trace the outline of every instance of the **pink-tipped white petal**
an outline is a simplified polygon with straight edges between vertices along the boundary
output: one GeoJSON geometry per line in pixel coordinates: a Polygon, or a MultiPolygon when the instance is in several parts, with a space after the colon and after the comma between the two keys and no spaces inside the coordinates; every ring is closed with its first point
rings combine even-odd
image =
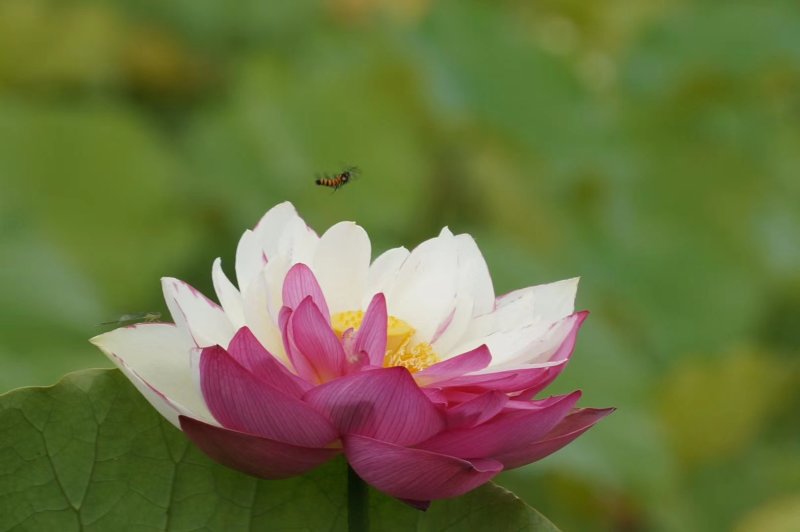
{"type": "Polygon", "coordinates": [[[234,328],[239,328],[245,324],[242,296],[239,291],[227,277],[221,267],[221,259],[217,257],[212,266],[212,279],[215,291],[222,307],[234,328]]]}
{"type": "Polygon", "coordinates": [[[114,330],[92,338],[91,342],[102,350],[126,375],[157,410],[174,425],[178,426],[177,415],[186,415],[209,421],[213,419],[191,374],[189,348],[182,333],[173,324],[140,324],[114,330]]]}
{"type": "Polygon", "coordinates": [[[196,345],[201,347],[218,344],[226,346],[234,334],[235,330],[222,308],[189,285],[177,279],[165,277],[161,279],[165,300],[175,323],[181,330],[186,331],[196,345]]]}
{"type": "Polygon", "coordinates": [[[565,361],[570,357],[575,344],[578,331],[588,315],[588,312],[580,312],[571,315],[550,326],[547,331],[536,336],[532,339],[526,335],[521,335],[516,338],[516,342],[505,351],[505,356],[498,358],[496,362],[497,366],[508,365],[547,365],[548,363],[565,361]]]}
{"type": "MultiPolygon", "coordinates": [[[[538,319],[525,325],[505,330],[501,329],[487,335],[482,335],[459,344],[453,350],[460,351],[471,349],[477,345],[486,344],[493,354],[493,362],[492,367],[537,364],[543,364],[551,360],[551,356],[555,352],[572,330],[575,323],[578,318],[578,314],[573,314],[554,323],[546,322],[538,319]]],[[[470,330],[477,320],[473,320],[470,330]]]]}
{"type": "Polygon", "coordinates": [[[486,342],[494,352],[498,353],[497,363],[505,363],[516,358],[522,348],[534,343],[541,337],[552,334],[554,325],[572,313],[578,278],[530,287],[512,292],[497,299],[497,306],[493,312],[475,317],[468,325],[464,334],[451,351],[463,351],[486,342]]]}
{"type": "Polygon", "coordinates": [[[320,238],[313,261],[312,266],[330,308],[334,312],[358,309],[365,289],[370,262],[371,250],[370,240],[363,228],[352,222],[341,222],[328,229],[320,238]]]}

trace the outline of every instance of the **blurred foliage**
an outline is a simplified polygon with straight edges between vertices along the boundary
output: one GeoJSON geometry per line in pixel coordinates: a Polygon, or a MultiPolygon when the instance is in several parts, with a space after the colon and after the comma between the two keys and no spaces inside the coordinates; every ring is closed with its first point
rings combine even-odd
{"type": "Polygon", "coordinates": [[[210,0],[1,0],[0,10],[0,389],[52,382],[68,369],[107,364],[85,341],[104,323],[128,312],[164,311],[157,278],[175,275],[210,293],[210,262],[219,254],[230,272],[237,236],[271,205],[288,198],[318,231],[341,219],[355,219],[370,231],[376,251],[400,244],[411,246],[445,226],[475,234],[492,270],[498,292],[575,275],[583,276],[578,306],[593,310],[571,365],[554,390],[584,388],[584,405],[619,407],[616,413],[560,454],[500,477],[503,482],[566,530],[796,530],[800,489],[800,335],[800,9],[795,2],[655,1],[440,1],[336,0],[271,3],[248,0],[232,6],[210,0]],[[349,163],[362,167],[363,177],[335,194],[313,186],[314,172],[332,172],[349,163]]]}

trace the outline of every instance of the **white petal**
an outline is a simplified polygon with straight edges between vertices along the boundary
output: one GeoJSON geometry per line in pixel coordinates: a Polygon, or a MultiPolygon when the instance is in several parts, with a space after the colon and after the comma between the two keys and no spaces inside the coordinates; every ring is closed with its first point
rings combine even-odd
{"type": "Polygon", "coordinates": [[[166,303],[175,322],[179,329],[190,335],[196,345],[200,347],[215,345],[227,346],[235,331],[225,313],[216,303],[212,302],[191,286],[177,279],[164,277],[162,281],[162,287],[166,303]]]}
{"type": "Polygon", "coordinates": [[[296,211],[293,205],[289,202],[284,202],[275,206],[266,213],[257,224],[253,231],[260,246],[261,250],[265,253],[268,260],[272,259],[278,251],[279,242],[286,229],[287,225],[292,221],[296,219],[302,221],[296,211]]]}
{"type": "MultiPolygon", "coordinates": [[[[493,364],[516,364],[520,365],[535,364],[548,364],[549,359],[561,345],[574,327],[574,317],[565,317],[554,324],[550,324],[543,332],[540,326],[525,327],[519,330],[520,334],[515,337],[515,345],[509,348],[505,353],[501,353],[496,359],[493,354],[493,364]]],[[[489,345],[491,351],[491,339],[489,345]]]]}
{"type": "Polygon", "coordinates": [[[466,234],[462,234],[455,237],[458,256],[457,285],[456,291],[455,306],[452,312],[452,318],[447,321],[446,326],[440,336],[433,341],[435,349],[439,356],[445,358],[456,355],[461,353],[450,351],[454,346],[463,341],[471,322],[473,316],[489,313],[494,309],[495,303],[494,290],[487,266],[484,259],[472,237],[466,234]]]}
{"type": "Polygon", "coordinates": [[[463,295],[457,297],[452,317],[444,330],[432,343],[434,350],[440,358],[445,359],[462,353],[463,351],[456,352],[452,350],[453,346],[459,343],[464,336],[472,319],[473,309],[473,299],[468,295],[463,295]]]}
{"type": "Polygon", "coordinates": [[[272,323],[277,326],[280,311],[283,305],[282,294],[284,281],[287,273],[293,264],[288,257],[279,256],[274,260],[269,262],[262,273],[264,279],[267,298],[267,308],[272,323]]]}
{"type": "Polygon", "coordinates": [[[278,258],[269,262],[262,273],[251,283],[243,297],[243,306],[246,323],[250,330],[267,350],[276,357],[284,361],[288,360],[284,352],[281,335],[277,325],[277,310],[274,317],[270,311],[270,303],[276,298],[272,291],[277,290],[277,298],[280,302],[280,286],[275,283],[270,287],[265,275],[268,270],[276,270],[283,262],[278,258]]]}
{"type": "Polygon", "coordinates": [[[261,219],[253,230],[247,230],[240,239],[236,254],[236,271],[239,288],[243,293],[248,286],[262,270],[267,261],[273,259],[281,254],[292,253],[293,248],[303,249],[302,245],[295,245],[296,238],[307,241],[317,238],[297,213],[293,205],[289,202],[283,202],[270,209],[261,219]],[[307,233],[313,235],[310,240],[307,233]]]}
{"type": "Polygon", "coordinates": [[[289,260],[290,266],[297,263],[303,263],[310,266],[313,262],[313,258],[320,238],[308,227],[302,219],[297,217],[289,220],[285,226],[283,233],[279,238],[277,250],[272,258],[280,257],[289,260]]]}
{"type": "Polygon", "coordinates": [[[496,365],[492,363],[486,368],[474,372],[471,374],[481,374],[494,373],[504,371],[510,371],[530,369],[535,369],[558,366],[564,363],[563,361],[547,361],[545,362],[540,362],[527,364],[525,363],[505,363],[496,365]]]}
{"type": "Polygon", "coordinates": [[[265,263],[264,253],[254,232],[247,229],[240,239],[237,247],[235,261],[235,267],[239,289],[243,292],[263,267],[265,263]]]}
{"type": "Polygon", "coordinates": [[[91,342],[102,350],[126,375],[154,407],[172,423],[179,427],[178,415],[185,415],[207,422],[216,424],[206,406],[199,388],[192,378],[190,366],[190,350],[186,345],[181,332],[171,324],[140,324],[133,326],[120,328],[93,338],[91,342]]]}
{"type": "Polygon", "coordinates": [[[471,345],[476,341],[481,342],[483,338],[493,333],[514,331],[526,326],[537,324],[542,327],[546,327],[573,313],[575,296],[579,279],[575,278],[546,284],[529,287],[511,292],[497,299],[497,306],[493,312],[478,316],[472,320],[462,341],[471,345]]]}
{"type": "Polygon", "coordinates": [[[245,324],[242,306],[242,297],[239,291],[230,281],[222,269],[221,264],[221,259],[217,258],[214,262],[212,268],[212,280],[216,293],[221,305],[233,326],[237,330],[245,324]]]}
{"type": "Polygon", "coordinates": [[[416,341],[429,341],[454,308],[457,282],[456,270],[458,262],[457,249],[453,235],[445,228],[440,236],[422,243],[413,250],[401,267],[393,287],[387,297],[387,304],[389,308],[389,314],[404,320],[417,330],[416,341]]]}
{"type": "Polygon", "coordinates": [[[534,315],[546,321],[554,322],[574,313],[574,303],[580,278],[576,277],[551,283],[534,286],[511,292],[497,299],[497,309],[520,304],[526,307],[530,306],[534,315]]]}
{"type": "Polygon", "coordinates": [[[473,336],[469,339],[458,344],[453,350],[453,355],[468,351],[485,343],[493,355],[490,367],[494,368],[498,365],[523,364],[535,364],[545,362],[561,344],[572,328],[573,324],[572,318],[566,317],[555,323],[551,323],[540,319],[535,319],[529,323],[505,330],[497,330],[485,336],[473,336]]]}
{"type": "Polygon", "coordinates": [[[371,251],[370,239],[364,229],[352,222],[340,222],[329,229],[321,236],[314,258],[312,268],[323,292],[328,306],[332,313],[359,308],[364,292],[370,263],[371,251]]]}
{"type": "Polygon", "coordinates": [[[455,237],[458,250],[459,293],[467,291],[474,301],[473,315],[480,315],[493,311],[495,304],[495,296],[491,277],[485,260],[473,238],[467,234],[461,234],[455,237]]]}
{"type": "Polygon", "coordinates": [[[294,264],[301,263],[311,266],[320,239],[299,217],[288,221],[285,231],[278,243],[278,251],[262,270],[260,274],[266,282],[266,287],[268,310],[273,323],[277,326],[279,312],[282,306],[282,289],[284,280],[288,271],[294,264]]]}
{"type": "Polygon", "coordinates": [[[366,283],[365,294],[361,302],[361,309],[367,308],[374,295],[380,292],[384,293],[388,293],[394,285],[398,272],[410,253],[405,247],[398,247],[386,251],[376,258],[372,263],[369,269],[366,283]]]}
{"type": "MultiPolygon", "coordinates": [[[[545,334],[550,325],[538,321],[509,330],[500,330],[479,336],[472,334],[464,338],[451,350],[454,355],[469,351],[481,345],[487,345],[492,355],[492,365],[504,363],[512,358],[526,346],[545,334]]],[[[473,325],[469,324],[469,329],[471,334],[473,325]]]]}
{"type": "Polygon", "coordinates": [[[463,340],[479,338],[501,331],[511,331],[532,323],[549,322],[551,320],[541,320],[534,311],[535,293],[529,289],[519,290],[518,297],[514,297],[513,301],[509,301],[503,305],[499,304],[493,312],[479,316],[473,319],[463,340]]]}

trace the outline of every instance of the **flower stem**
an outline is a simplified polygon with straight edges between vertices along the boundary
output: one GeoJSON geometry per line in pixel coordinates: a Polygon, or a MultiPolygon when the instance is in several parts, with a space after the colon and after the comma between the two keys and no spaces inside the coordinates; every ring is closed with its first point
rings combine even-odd
{"type": "Polygon", "coordinates": [[[368,486],[356,473],[348,464],[348,486],[347,490],[348,520],[348,532],[368,532],[369,528],[369,501],[368,486]]]}

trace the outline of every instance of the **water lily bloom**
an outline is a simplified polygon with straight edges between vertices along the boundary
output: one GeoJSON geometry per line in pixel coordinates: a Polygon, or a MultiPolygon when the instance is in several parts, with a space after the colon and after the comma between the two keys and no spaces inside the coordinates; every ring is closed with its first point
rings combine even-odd
{"type": "Polygon", "coordinates": [[[446,230],[410,251],[402,247],[389,250],[371,261],[371,242],[363,229],[350,221],[336,224],[320,237],[306,225],[290,203],[271,208],[254,229],[243,233],[235,257],[236,286],[223,272],[219,258],[213,263],[212,278],[219,305],[173,277],[162,279],[165,300],[175,323],[145,323],[117,329],[93,339],[159,412],[187,435],[204,452],[222,464],[259,477],[274,479],[302,474],[342,453],[360,478],[387,494],[423,507],[430,500],[458,496],[486,482],[500,472],[536,461],[568,444],[612,410],[575,407],[581,393],[535,398],[565,368],[586,313],[573,310],[577,279],[529,287],[496,298],[486,263],[471,236],[446,230]]]}

